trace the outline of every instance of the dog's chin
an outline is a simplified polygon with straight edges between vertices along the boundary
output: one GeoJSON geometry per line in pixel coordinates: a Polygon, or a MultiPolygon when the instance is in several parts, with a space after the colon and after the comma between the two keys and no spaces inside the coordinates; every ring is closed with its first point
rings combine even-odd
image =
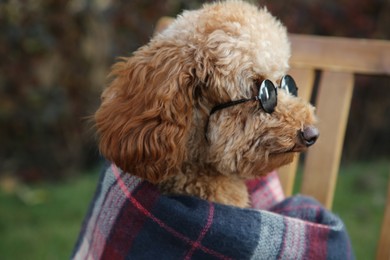
{"type": "Polygon", "coordinates": [[[272,170],[276,169],[292,162],[297,152],[296,152],[293,150],[285,152],[282,153],[270,154],[268,159],[269,161],[268,165],[272,165],[271,168],[273,168],[272,170]]]}
{"type": "Polygon", "coordinates": [[[264,164],[264,161],[258,162],[253,164],[250,169],[249,171],[245,171],[241,173],[241,177],[245,178],[246,179],[256,178],[257,177],[266,175],[274,170],[276,170],[282,166],[286,165],[292,162],[295,156],[296,152],[290,151],[288,152],[280,153],[273,153],[269,154],[268,159],[266,164],[264,164]]]}
{"type": "Polygon", "coordinates": [[[283,166],[291,163],[296,155],[307,150],[307,148],[302,146],[294,145],[294,146],[282,152],[278,152],[272,153],[269,154],[268,160],[270,167],[273,170],[279,168],[283,166]]]}

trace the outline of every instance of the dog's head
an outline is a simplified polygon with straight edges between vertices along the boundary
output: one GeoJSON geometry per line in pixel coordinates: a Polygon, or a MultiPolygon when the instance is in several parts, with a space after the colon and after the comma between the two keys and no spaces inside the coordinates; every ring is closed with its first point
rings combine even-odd
{"type": "Polygon", "coordinates": [[[95,115],[96,124],[100,140],[100,149],[103,155],[124,170],[156,183],[192,164],[214,170],[223,175],[236,174],[246,177],[262,174],[291,161],[293,154],[307,146],[303,137],[315,120],[313,107],[282,90],[277,89],[277,104],[272,113],[266,112],[257,99],[209,113],[216,106],[233,100],[248,99],[259,95],[257,87],[266,79],[277,84],[287,71],[290,48],[285,28],[264,9],[260,9],[238,0],[205,5],[201,10],[185,12],[179,17],[165,30],[154,37],[148,45],[142,47],[129,58],[125,58],[115,64],[112,70],[113,82],[102,94],[102,103],[95,115]]]}

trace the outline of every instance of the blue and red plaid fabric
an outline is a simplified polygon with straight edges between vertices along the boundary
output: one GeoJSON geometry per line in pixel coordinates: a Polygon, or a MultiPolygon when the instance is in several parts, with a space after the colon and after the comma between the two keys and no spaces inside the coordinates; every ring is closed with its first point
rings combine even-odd
{"type": "Polygon", "coordinates": [[[349,239],[342,221],[310,197],[296,196],[285,199],[275,172],[265,177],[250,181],[246,184],[251,195],[252,208],[244,209],[213,203],[189,196],[168,196],[160,194],[157,188],[151,184],[129,174],[124,173],[113,164],[106,169],[99,182],[98,188],[83,226],[72,256],[73,259],[270,259],[354,259],[349,239]]]}

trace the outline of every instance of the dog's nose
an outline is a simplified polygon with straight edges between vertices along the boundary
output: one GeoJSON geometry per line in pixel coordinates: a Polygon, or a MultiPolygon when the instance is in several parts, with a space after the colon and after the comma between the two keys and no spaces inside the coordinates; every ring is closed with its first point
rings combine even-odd
{"type": "Polygon", "coordinates": [[[307,126],[302,130],[300,131],[300,135],[302,140],[304,144],[308,147],[314,144],[318,138],[319,136],[319,131],[316,127],[312,126],[307,126]]]}

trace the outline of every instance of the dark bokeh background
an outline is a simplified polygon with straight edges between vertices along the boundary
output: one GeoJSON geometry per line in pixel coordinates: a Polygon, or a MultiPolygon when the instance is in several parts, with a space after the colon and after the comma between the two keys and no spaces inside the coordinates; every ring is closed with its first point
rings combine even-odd
{"type": "MultiPolygon", "coordinates": [[[[54,179],[77,174],[97,164],[100,160],[89,118],[98,106],[100,93],[106,84],[109,67],[115,61],[115,57],[127,55],[149,40],[159,17],[166,15],[174,16],[183,10],[196,8],[206,1],[166,0],[147,1],[143,0],[120,1],[98,0],[44,0],[28,1],[16,0],[0,1],[0,175],[13,175],[27,181],[35,181],[43,179],[54,179]]],[[[330,0],[326,1],[312,0],[261,0],[252,2],[264,5],[285,24],[290,32],[297,33],[365,38],[390,39],[390,0],[330,0]]],[[[344,163],[390,157],[390,97],[389,77],[377,77],[357,76],[357,86],[354,92],[343,157],[344,163]]]]}

